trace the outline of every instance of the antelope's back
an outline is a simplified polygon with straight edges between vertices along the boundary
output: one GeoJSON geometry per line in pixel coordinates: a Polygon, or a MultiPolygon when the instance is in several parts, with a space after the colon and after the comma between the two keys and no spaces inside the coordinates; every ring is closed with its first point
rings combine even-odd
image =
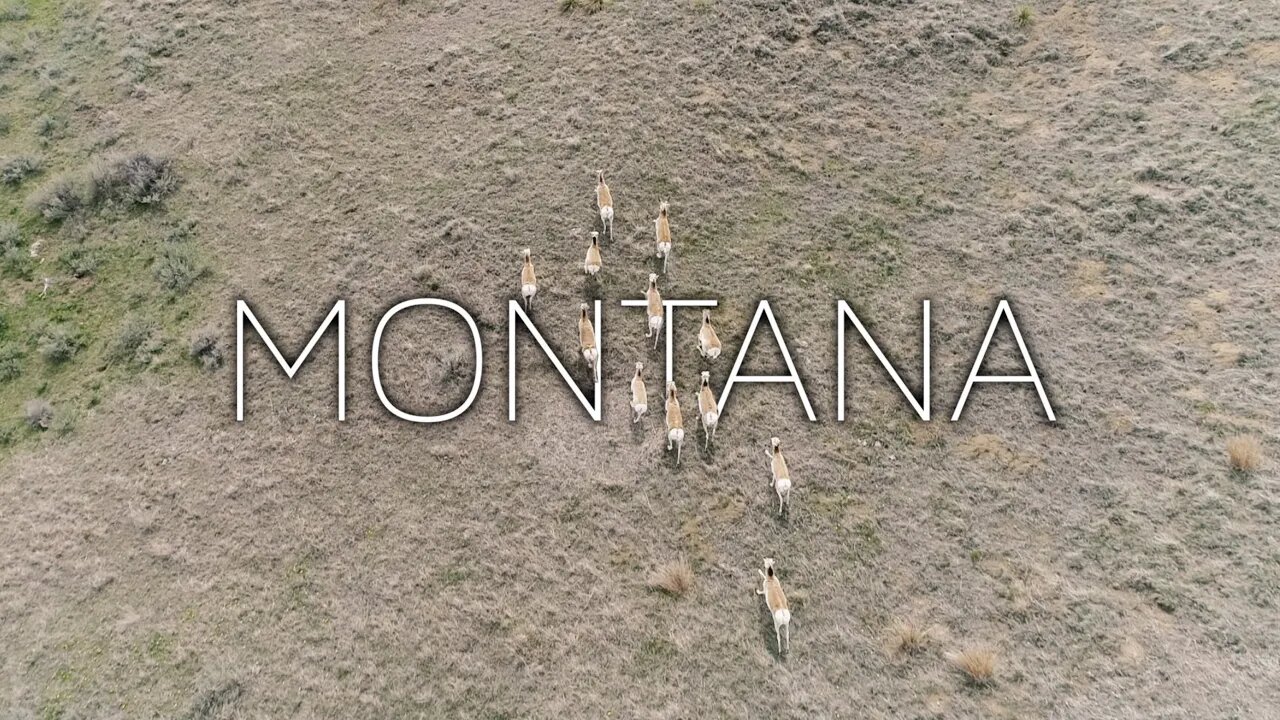
{"type": "Polygon", "coordinates": [[[772,467],[775,477],[780,478],[785,478],[789,479],[789,471],[785,459],[781,453],[774,453],[772,460],[772,467]]]}
{"type": "Polygon", "coordinates": [[[766,579],[766,602],[771,611],[775,612],[781,609],[788,609],[787,601],[779,581],[776,576],[766,579]]]}

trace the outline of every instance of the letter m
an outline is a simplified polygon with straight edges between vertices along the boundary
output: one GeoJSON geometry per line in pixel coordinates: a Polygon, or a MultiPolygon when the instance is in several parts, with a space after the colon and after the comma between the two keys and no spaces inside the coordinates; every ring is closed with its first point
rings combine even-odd
{"type": "Polygon", "coordinates": [[[237,356],[236,375],[236,421],[243,422],[244,416],[244,326],[247,319],[290,380],[294,377],[331,324],[337,322],[337,373],[338,391],[337,420],[345,421],[345,301],[339,299],[293,363],[288,362],[264,329],[246,302],[238,299],[236,323],[236,352],[237,356]]]}

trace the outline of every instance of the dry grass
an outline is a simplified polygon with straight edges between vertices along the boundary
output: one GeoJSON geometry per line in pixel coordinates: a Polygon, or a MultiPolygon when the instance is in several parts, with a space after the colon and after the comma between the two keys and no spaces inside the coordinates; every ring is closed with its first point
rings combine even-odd
{"type": "MultiPolygon", "coordinates": [[[[702,715],[787,717],[1046,717],[1267,716],[1280,629],[1268,619],[1271,486],[1224,477],[1223,436],[1206,432],[1204,407],[1242,434],[1277,426],[1275,404],[1242,402],[1239,387],[1280,398],[1280,376],[1247,355],[1229,369],[1212,363],[1212,344],[1248,335],[1250,347],[1275,347],[1280,331],[1253,299],[1270,295],[1280,250],[1266,242],[1280,190],[1263,160],[1275,152],[1276,18],[1257,1],[1160,2],[1039,4],[1033,32],[1014,26],[1015,2],[840,3],[715,0],[714,14],[676,0],[561,13],[557,3],[306,3],[69,3],[84,19],[32,2],[59,30],[26,40],[33,23],[0,38],[24,51],[8,72],[0,157],[41,154],[47,170],[0,194],[14,205],[61,172],[84,178],[98,133],[173,152],[186,186],[159,209],[114,202],[78,210],[104,260],[96,275],[76,282],[56,262],[70,236],[19,208],[21,269],[0,279],[22,377],[1,385],[0,436],[0,545],[15,559],[0,586],[5,715],[42,717],[179,716],[188,709],[218,717],[664,717],[696,706],[702,715]],[[641,313],[620,308],[652,269],[652,217],[660,198],[683,206],[664,296],[717,298],[727,354],[709,368],[721,388],[757,299],[772,300],[820,418],[809,424],[787,385],[745,386],[735,392],[712,453],[687,445],[678,471],[665,454],[660,406],[638,425],[627,418],[626,385],[635,360],[647,360],[657,395],[664,353],[645,341],[641,313]],[[373,322],[393,302],[419,292],[454,298],[474,313],[485,337],[486,381],[473,409],[454,422],[424,428],[381,411],[366,364],[373,322]],[[507,423],[505,319],[521,248],[532,245],[544,284],[532,313],[566,364],[575,360],[574,312],[581,300],[605,300],[605,419],[592,424],[531,340],[520,337],[520,421],[507,423]],[[328,335],[296,379],[288,381],[260,342],[246,348],[247,422],[234,422],[234,358],[232,297],[249,298],[292,358],[337,296],[349,299],[349,420],[334,420],[334,340],[328,335]],[[992,292],[1009,295],[1058,411],[1075,419],[1048,425],[1025,388],[975,387],[960,423],[946,420],[987,324],[992,292]],[[924,431],[879,364],[851,332],[849,423],[834,424],[834,297],[849,298],[913,388],[920,368],[920,297],[934,299],[934,421],[949,443],[924,431]],[[592,192],[596,168],[608,171],[617,203],[616,275],[600,287],[581,282],[579,237],[599,223],[592,192]],[[123,365],[99,371],[105,342],[131,310],[156,319],[171,342],[156,368],[136,378],[123,365]],[[779,520],[756,436],[777,434],[806,449],[808,501],[779,520]],[[782,664],[754,571],[760,555],[786,557],[788,598],[797,609],[794,656],[782,664]],[[940,651],[962,649],[945,632],[1001,640],[996,684],[966,693],[940,651]],[[82,325],[83,349],[65,366],[46,365],[16,299],[52,321],[82,325]],[[900,668],[880,646],[894,611],[939,624],[925,651],[900,668]],[[211,271],[185,293],[186,262],[151,277],[169,224],[196,219],[200,235],[182,240],[211,271]],[[694,590],[670,601],[645,587],[651,570],[685,551],[697,572],[694,590]],[[163,308],[176,303],[215,327],[186,362],[163,308]],[[100,26],[108,55],[99,65],[57,57],[66,41],[100,26]],[[1109,298],[1075,293],[1071,268],[1102,257],[1109,298]],[[1102,442],[1094,421],[1119,408],[1139,426],[1119,444],[1102,442]],[[49,432],[30,431],[20,413],[31,397],[47,397],[58,411],[49,432]],[[141,298],[104,321],[84,318],[114,285],[141,298]],[[1115,623],[1144,642],[1141,671],[1114,653],[1115,623]],[[135,93],[118,44],[137,38],[146,87],[135,93]],[[42,152],[32,118],[49,109],[69,117],[42,152]],[[44,68],[69,92],[34,102],[44,68]],[[972,437],[1006,439],[964,460],[972,437]],[[1174,562],[1162,562],[1170,537],[1187,539],[1174,562]],[[77,430],[60,440],[57,424],[79,410],[77,430]],[[1194,387],[1199,401],[1145,389],[1194,387]],[[1159,168],[1133,192],[1127,179],[1146,166],[1159,168]],[[41,299],[42,275],[59,282],[41,299]]],[[[386,338],[384,380],[405,409],[447,411],[432,363],[441,348],[469,339],[424,312],[386,338]]],[[[697,313],[684,311],[676,325],[675,374],[685,397],[703,364],[694,346],[697,313]]],[[[1019,353],[1001,327],[987,371],[1019,375],[1019,353]]],[[[774,345],[763,327],[744,371],[776,373],[774,345]]],[[[137,198],[154,198],[152,173],[140,172],[137,198]]]]}
{"type": "Polygon", "coordinates": [[[606,5],[606,0],[560,0],[560,10],[567,13],[579,10],[589,14],[593,14],[604,9],[606,5]]]}
{"type": "Polygon", "coordinates": [[[694,575],[693,570],[686,558],[681,559],[664,564],[653,571],[650,575],[647,582],[648,587],[674,597],[682,597],[692,590],[694,582],[694,575]]]}
{"type": "Polygon", "coordinates": [[[994,649],[982,645],[969,647],[954,653],[949,653],[946,657],[953,667],[965,677],[966,681],[974,685],[983,686],[989,685],[994,681],[997,667],[997,655],[994,649]]]}
{"type": "Polygon", "coordinates": [[[1262,454],[1260,441],[1254,436],[1236,436],[1227,440],[1226,445],[1228,464],[1234,470],[1241,472],[1251,472],[1256,470],[1261,466],[1262,454]]]}
{"type": "Polygon", "coordinates": [[[920,625],[908,619],[898,619],[890,626],[887,643],[891,655],[899,656],[916,654],[924,650],[933,639],[932,628],[920,625]]]}

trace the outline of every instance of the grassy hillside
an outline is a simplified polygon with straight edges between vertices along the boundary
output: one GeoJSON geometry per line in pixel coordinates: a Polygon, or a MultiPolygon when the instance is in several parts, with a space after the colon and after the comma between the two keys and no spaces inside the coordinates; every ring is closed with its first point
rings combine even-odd
{"type": "MultiPolygon", "coordinates": [[[[39,157],[41,170],[0,191],[0,208],[22,236],[4,256],[1,346],[17,348],[17,372],[0,386],[0,547],[0,709],[19,717],[1263,717],[1280,703],[1276,489],[1276,313],[1280,20],[1266,2],[754,2],[310,2],[30,3],[3,17],[2,157],[39,157]],[[367,360],[375,322],[398,300],[424,294],[454,299],[474,313],[484,336],[486,381],[475,407],[451,424],[418,427],[392,419],[375,398],[367,360]],[[626,380],[644,360],[655,400],[662,357],[643,336],[643,317],[617,301],[640,297],[654,265],[652,218],[667,199],[676,248],[664,295],[713,298],[726,356],[707,364],[695,351],[696,313],[677,318],[676,372],[691,430],[679,468],[665,451],[661,413],[631,423],[626,380]],[[604,422],[592,424],[532,342],[520,341],[520,420],[506,423],[506,315],[525,246],[534,250],[541,285],[532,316],[564,358],[575,360],[577,304],[604,299],[604,422]],[[709,451],[691,422],[698,371],[722,388],[758,300],[772,301],[820,420],[809,424],[788,386],[736,388],[709,451]],[[340,297],[349,301],[348,422],[334,421],[333,339],[289,382],[259,344],[248,353],[248,419],[234,423],[234,368],[190,356],[232,352],[235,299],[245,298],[291,355],[340,297]],[[865,347],[850,348],[849,420],[835,423],[835,302],[849,300],[916,388],[921,299],[932,300],[934,421],[921,424],[865,347]],[[1059,416],[1048,424],[1030,387],[976,388],[959,423],[947,422],[998,299],[1010,297],[1059,416]],[[581,274],[599,167],[608,171],[618,215],[599,284],[581,274]],[[791,651],[778,654],[755,571],[772,556],[792,603],[791,651]],[[779,519],[763,450],[770,436],[784,438],[795,483],[792,511],[779,519]],[[82,208],[50,221],[32,199],[62,176],[74,182],[82,208]],[[101,170],[139,153],[174,163],[143,187],[101,170]],[[73,328],[76,351],[62,362],[45,356],[50,326],[73,328]],[[48,430],[26,421],[32,398],[54,407],[48,430]]],[[[423,312],[400,316],[384,343],[383,383],[406,411],[440,413],[467,395],[470,342],[451,317],[423,312]]],[[[1002,332],[986,369],[1018,372],[1016,346],[1002,332]]],[[[767,372],[780,364],[764,335],[746,369],[767,372]]]]}
{"type": "Polygon", "coordinates": [[[114,107],[145,92],[138,83],[146,78],[153,48],[144,52],[114,32],[91,5],[13,1],[0,8],[0,55],[5,80],[0,105],[0,173],[0,275],[4,281],[0,312],[0,455],[49,429],[59,436],[71,432],[80,416],[103,401],[120,380],[147,369],[164,373],[185,358],[193,312],[199,305],[186,293],[209,269],[189,243],[196,228],[168,203],[181,180],[166,155],[148,147],[146,133],[123,125],[114,107]]]}

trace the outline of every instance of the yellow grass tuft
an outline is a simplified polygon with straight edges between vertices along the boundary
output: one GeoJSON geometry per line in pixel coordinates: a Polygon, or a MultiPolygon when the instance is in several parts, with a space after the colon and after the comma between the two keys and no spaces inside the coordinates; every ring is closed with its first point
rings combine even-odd
{"type": "Polygon", "coordinates": [[[560,0],[560,8],[562,12],[572,12],[576,10],[581,10],[589,14],[603,10],[605,5],[605,0],[560,0]]]}
{"type": "Polygon", "coordinates": [[[1256,437],[1248,436],[1236,436],[1227,440],[1226,447],[1229,466],[1234,470],[1244,472],[1252,472],[1260,467],[1262,459],[1260,442],[1256,437]]]}
{"type": "Polygon", "coordinates": [[[694,581],[694,576],[692,568],[686,559],[682,558],[676,561],[670,562],[658,568],[649,576],[648,585],[651,589],[663,592],[674,597],[681,597],[692,589],[694,581]]]}
{"type": "Polygon", "coordinates": [[[985,646],[972,646],[955,653],[951,653],[946,656],[948,661],[960,672],[964,675],[967,681],[975,685],[984,686],[993,682],[997,664],[997,657],[995,652],[992,648],[985,646]]]}
{"type": "Polygon", "coordinates": [[[931,628],[918,625],[910,620],[898,619],[890,627],[888,639],[888,645],[891,655],[906,655],[915,654],[923,650],[932,640],[931,628]]]}

